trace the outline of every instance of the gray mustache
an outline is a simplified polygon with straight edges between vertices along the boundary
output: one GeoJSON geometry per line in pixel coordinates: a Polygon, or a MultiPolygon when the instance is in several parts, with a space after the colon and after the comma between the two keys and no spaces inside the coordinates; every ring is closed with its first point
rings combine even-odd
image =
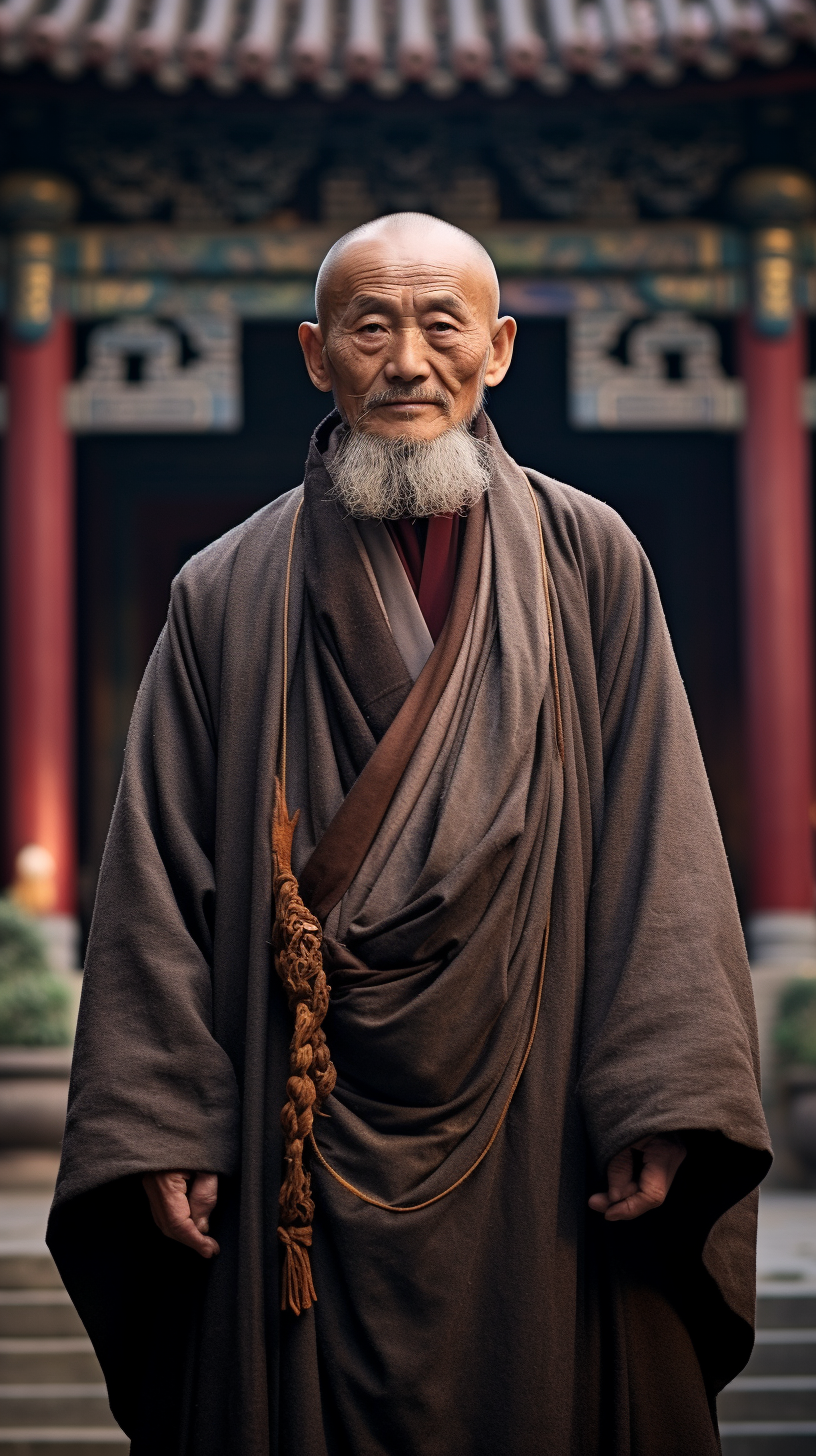
{"type": "Polygon", "coordinates": [[[446,413],[450,413],[450,400],[440,391],[421,387],[411,388],[403,387],[399,388],[393,387],[386,390],[380,391],[370,396],[364,401],[357,423],[372,411],[384,405],[401,402],[408,399],[412,402],[425,402],[437,405],[446,413]]]}

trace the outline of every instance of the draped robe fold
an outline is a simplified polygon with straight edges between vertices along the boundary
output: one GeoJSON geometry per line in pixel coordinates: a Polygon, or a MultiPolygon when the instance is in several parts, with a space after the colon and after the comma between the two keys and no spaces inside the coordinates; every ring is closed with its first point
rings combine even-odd
{"type": "Polygon", "coordinates": [[[742,937],[716,817],[652,575],[638,543],[608,507],[513,463],[489,428],[496,464],[478,539],[469,520],[450,619],[416,684],[398,650],[352,532],[331,500],[322,455],[336,418],[329,417],[312,441],[304,486],[270,505],[184,567],[136,705],[89,945],[61,1170],[48,1241],[103,1363],[114,1412],[132,1438],[134,1456],[474,1456],[715,1455],[714,1394],[747,1360],[752,1338],[756,1187],[770,1160],[758,1092],[753,1004],[742,937]],[[269,963],[272,775],[279,758],[285,576],[294,516],[303,500],[291,558],[288,807],[301,809],[294,868],[314,890],[321,838],[394,744],[388,730],[414,718],[462,595],[462,573],[479,555],[456,659],[356,871],[324,923],[331,1001],[326,1030],[339,1081],[316,1128],[313,1267],[318,1305],[298,1318],[280,1312],[276,1226],[290,1017],[269,963]],[[630,1225],[607,1225],[585,1206],[611,1155],[644,1135],[682,1131],[690,1151],[663,1208],[630,1225]],[[209,1266],[153,1229],[139,1175],[159,1168],[208,1169],[223,1175],[214,1229],[223,1251],[209,1266]],[[422,1204],[455,1183],[487,1147],[518,1071],[532,1025],[548,914],[551,928],[540,1015],[530,1055],[497,1138],[476,1171],[457,1190],[417,1212],[396,1213],[354,1196],[330,1172],[386,1204],[422,1204]],[[546,544],[563,733],[561,762],[536,510],[546,544]]]}

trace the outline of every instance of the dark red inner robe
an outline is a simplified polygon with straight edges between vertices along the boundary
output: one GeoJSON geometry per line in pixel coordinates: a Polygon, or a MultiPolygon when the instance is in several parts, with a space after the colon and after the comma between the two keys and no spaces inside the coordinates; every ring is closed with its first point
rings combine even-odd
{"type": "Polygon", "coordinates": [[[448,614],[452,599],[464,523],[458,514],[449,513],[416,520],[405,518],[385,523],[401,562],[415,594],[434,643],[438,640],[448,614]]]}

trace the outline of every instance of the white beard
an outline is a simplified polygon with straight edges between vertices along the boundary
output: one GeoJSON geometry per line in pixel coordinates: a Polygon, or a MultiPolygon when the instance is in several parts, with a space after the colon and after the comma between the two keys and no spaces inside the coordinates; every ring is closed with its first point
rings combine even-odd
{"type": "Polygon", "coordinates": [[[463,422],[430,441],[383,437],[363,431],[350,431],[343,439],[327,468],[334,484],[331,495],[351,517],[383,519],[416,518],[453,513],[465,514],[486,491],[491,479],[492,455],[490,444],[476,439],[463,422]]]}

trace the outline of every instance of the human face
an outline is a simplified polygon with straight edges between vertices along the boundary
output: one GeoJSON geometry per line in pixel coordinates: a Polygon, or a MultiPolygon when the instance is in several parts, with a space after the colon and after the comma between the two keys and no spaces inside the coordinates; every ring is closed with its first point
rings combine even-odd
{"type": "Polygon", "coordinates": [[[474,415],[484,387],[499,383],[509,368],[516,327],[512,318],[496,319],[494,279],[471,248],[447,237],[443,251],[437,237],[411,233],[373,237],[348,246],[331,273],[324,326],[303,323],[298,333],[312,382],[322,391],[333,391],[338,408],[351,426],[387,438],[430,440],[474,415]]]}

